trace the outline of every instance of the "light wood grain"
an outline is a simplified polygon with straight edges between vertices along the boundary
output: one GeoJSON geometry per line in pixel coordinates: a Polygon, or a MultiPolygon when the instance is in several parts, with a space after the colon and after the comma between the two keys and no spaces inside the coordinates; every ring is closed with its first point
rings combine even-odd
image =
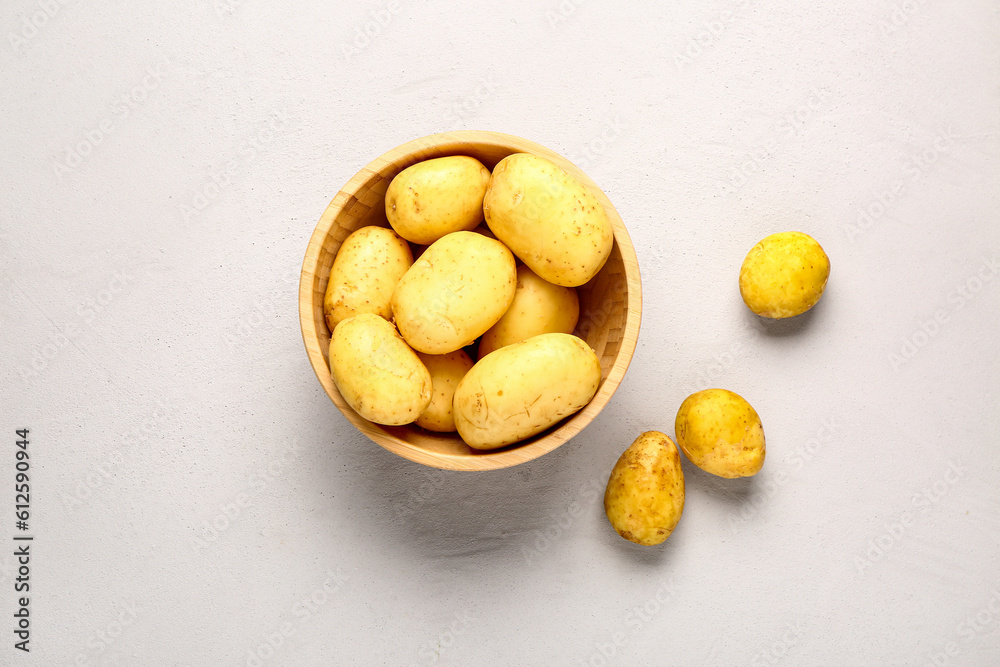
{"type": "Polygon", "coordinates": [[[371,162],[350,180],[329,204],[319,221],[309,243],[302,268],[299,295],[300,322],[305,346],[311,365],[328,396],[349,421],[374,442],[407,459],[433,467],[458,470],[483,470],[503,468],[532,460],[565,443],[590,423],[608,402],[622,380],[633,355],[638,336],[641,314],[641,286],[637,258],[625,225],[606,195],[577,166],[545,147],[511,135],[482,131],[459,131],[432,135],[401,145],[371,162]],[[578,288],[581,311],[576,333],[594,348],[602,364],[602,382],[593,400],[579,412],[537,436],[506,448],[485,452],[470,449],[456,434],[431,433],[414,425],[398,427],[383,426],[366,421],[348,406],[332,381],[327,358],[330,335],[323,313],[323,299],[329,274],[336,252],[347,235],[365,225],[389,226],[384,213],[384,195],[393,177],[401,170],[421,160],[451,155],[471,155],[491,169],[505,156],[518,152],[532,153],[551,160],[579,180],[601,201],[614,227],[615,245],[606,266],[587,284],[578,288]]]}

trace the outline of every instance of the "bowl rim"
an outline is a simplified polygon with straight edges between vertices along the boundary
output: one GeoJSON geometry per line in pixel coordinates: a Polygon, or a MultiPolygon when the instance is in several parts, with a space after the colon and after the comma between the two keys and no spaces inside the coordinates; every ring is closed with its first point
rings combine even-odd
{"type": "Polygon", "coordinates": [[[466,130],[433,134],[409,141],[377,157],[356,173],[338,192],[325,209],[310,237],[301,268],[299,290],[299,319],[304,344],[314,373],[330,399],[353,425],[373,442],[406,459],[435,468],[451,470],[488,470],[505,468],[535,459],[563,445],[586,427],[606,405],[620,384],[630,364],[637,344],[642,309],[641,280],[635,250],[623,221],[605,193],[577,166],[551,149],[521,137],[492,131],[466,130]],[[569,173],[595,194],[604,207],[612,224],[615,243],[622,257],[627,294],[620,346],[611,368],[596,394],[586,406],[547,432],[540,438],[525,444],[469,455],[450,454],[422,449],[394,435],[389,429],[406,427],[385,427],[368,421],[351,409],[334,385],[322,348],[319,330],[314,315],[312,280],[319,262],[319,255],[333,225],[358,189],[403,157],[411,164],[438,156],[467,154],[462,146],[499,148],[506,151],[531,153],[549,159],[569,173]]]}

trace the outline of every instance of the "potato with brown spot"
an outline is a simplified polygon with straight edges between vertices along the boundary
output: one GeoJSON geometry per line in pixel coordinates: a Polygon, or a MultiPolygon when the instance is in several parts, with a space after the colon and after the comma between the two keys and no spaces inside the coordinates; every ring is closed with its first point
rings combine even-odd
{"type": "Polygon", "coordinates": [[[460,436],[471,447],[484,450],[499,448],[537,434],[580,410],[592,399],[600,385],[602,368],[595,352],[586,342],[573,335],[561,333],[547,333],[502,348],[478,361],[460,382],[454,398],[454,411],[456,426],[460,436]]]}
{"type": "Polygon", "coordinates": [[[343,320],[332,333],[329,349],[329,361],[332,378],[338,390],[348,404],[362,417],[375,423],[387,425],[403,425],[415,421],[430,403],[432,395],[432,382],[430,374],[416,354],[399,335],[391,323],[375,314],[366,313],[343,320]]]}
{"type": "Polygon", "coordinates": [[[677,448],[667,435],[655,431],[649,431],[640,435],[623,453],[615,465],[609,478],[604,499],[604,508],[610,523],[623,538],[641,545],[656,545],[666,540],[674,530],[682,515],[685,498],[685,482],[677,448]]]}
{"type": "Polygon", "coordinates": [[[739,288],[744,302],[754,313],[763,317],[778,319],[797,316],[811,309],[820,300],[830,276],[830,260],[818,242],[807,234],[795,231],[772,234],[755,245],[746,256],[739,274],[739,288]]]}
{"type": "Polygon", "coordinates": [[[513,255],[501,242],[472,232],[463,231],[446,235],[431,245],[398,282],[391,301],[393,316],[402,336],[413,349],[428,354],[446,354],[471,344],[499,320],[512,302],[516,286],[516,267],[513,255]]]}
{"type": "Polygon", "coordinates": [[[430,404],[416,420],[417,425],[428,430],[438,432],[454,432],[456,429],[453,412],[453,398],[460,381],[473,366],[472,360],[464,350],[458,350],[444,355],[429,355],[417,352],[418,356],[430,373],[432,382],[432,398],[430,404]]]}
{"type": "Polygon", "coordinates": [[[557,285],[572,287],[583,285],[597,274],[611,255],[614,242],[613,228],[607,214],[594,194],[557,165],[542,157],[525,153],[515,153],[502,159],[494,169],[483,203],[486,222],[499,240],[544,280],[557,285]]]}
{"type": "Polygon", "coordinates": [[[333,262],[324,298],[324,313],[328,328],[333,331],[340,321],[365,312],[375,314],[388,320],[392,317],[391,298],[396,284],[414,262],[409,245],[391,229],[374,226],[365,226],[351,233],[343,242],[333,262]]]}
{"type": "Polygon", "coordinates": [[[722,389],[707,389],[695,393],[686,398],[681,405],[675,420],[675,431],[678,444],[688,459],[693,463],[707,472],[725,478],[735,478],[755,475],[762,468],[765,457],[765,437],[759,415],[745,399],[736,393],[722,389]]]}
{"type": "Polygon", "coordinates": [[[491,173],[478,159],[467,156],[448,156],[421,161],[405,169],[395,176],[388,187],[385,198],[385,208],[388,221],[400,236],[416,244],[427,245],[452,232],[472,230],[484,220],[483,199],[491,173]]]}

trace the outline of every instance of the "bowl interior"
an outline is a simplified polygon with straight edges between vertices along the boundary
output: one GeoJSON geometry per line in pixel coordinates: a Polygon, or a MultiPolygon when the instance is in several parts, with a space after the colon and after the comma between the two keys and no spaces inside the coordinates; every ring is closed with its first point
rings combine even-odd
{"type": "Polygon", "coordinates": [[[438,468],[479,470],[505,467],[536,458],[562,444],[588,424],[607,402],[621,380],[633,353],[637,338],[641,308],[639,274],[634,250],[622,221],[604,193],[574,165],[548,149],[518,137],[490,132],[451,132],[418,139],[386,153],[356,174],[330,203],[313,233],[303,266],[300,287],[300,319],[307,351],[317,376],[330,398],[351,422],[376,443],[408,459],[438,468]],[[534,437],[502,449],[482,452],[470,448],[455,434],[432,433],[413,425],[395,427],[378,425],[365,420],[346,404],[332,381],[327,358],[330,336],[323,313],[323,300],[332,263],[343,240],[355,230],[368,225],[389,226],[384,211],[384,195],[393,177],[403,169],[422,160],[451,155],[468,155],[479,159],[490,170],[503,158],[517,152],[535,153],[553,161],[593,192],[602,203],[614,227],[615,241],[611,256],[600,272],[587,284],[577,288],[580,304],[580,320],[574,333],[588,342],[602,363],[602,380],[596,396],[583,410],[534,437]]]}

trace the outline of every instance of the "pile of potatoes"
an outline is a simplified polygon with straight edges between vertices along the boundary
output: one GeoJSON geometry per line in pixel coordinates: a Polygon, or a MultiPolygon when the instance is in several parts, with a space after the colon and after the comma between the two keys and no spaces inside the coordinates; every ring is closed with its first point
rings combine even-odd
{"type": "Polygon", "coordinates": [[[401,171],[391,182],[385,196],[385,214],[392,229],[373,225],[356,230],[343,242],[332,265],[323,310],[331,333],[329,360],[332,378],[345,401],[366,420],[385,425],[415,424],[430,431],[457,432],[470,447],[482,450],[499,448],[535,435],[581,409],[594,397],[601,380],[601,366],[593,349],[573,333],[579,316],[579,302],[575,287],[585,284],[601,270],[613,249],[613,231],[603,207],[585,187],[548,159],[519,152],[502,159],[491,172],[472,156],[452,156],[426,160],[401,171]]]}

